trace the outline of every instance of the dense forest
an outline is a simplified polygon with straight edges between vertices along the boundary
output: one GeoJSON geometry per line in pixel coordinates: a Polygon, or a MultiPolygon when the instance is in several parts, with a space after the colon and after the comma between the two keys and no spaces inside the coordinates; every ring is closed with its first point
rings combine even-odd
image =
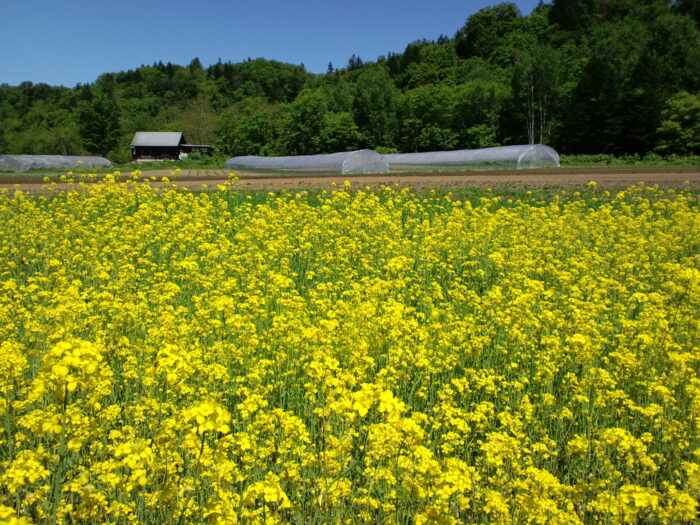
{"type": "Polygon", "coordinates": [[[472,148],[521,143],[546,143],[565,153],[654,154],[700,154],[700,0],[556,0],[539,6],[527,17],[512,3],[502,3],[472,14],[453,36],[412,42],[401,52],[387,54],[370,63],[354,55],[339,69],[330,64],[326,74],[314,75],[299,66],[261,59],[239,63],[219,62],[205,68],[197,57],[186,66],[159,63],[124,72],[102,74],[94,83],[70,88],[24,82],[18,86],[0,85],[0,153],[71,154],[102,154],[119,163],[130,159],[129,144],[135,131],[184,131],[190,144],[213,144],[221,155],[256,154],[268,155],[307,154],[366,148],[401,152],[472,148]]]}

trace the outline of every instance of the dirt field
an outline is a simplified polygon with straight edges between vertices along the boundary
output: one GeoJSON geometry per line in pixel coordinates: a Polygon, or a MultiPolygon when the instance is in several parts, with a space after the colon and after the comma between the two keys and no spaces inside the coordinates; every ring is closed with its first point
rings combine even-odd
{"type": "MultiPolygon", "coordinates": [[[[657,184],[662,187],[700,190],[700,166],[694,167],[675,167],[653,168],[640,167],[610,168],[568,168],[537,170],[527,170],[418,173],[399,173],[368,175],[265,176],[248,177],[243,174],[235,186],[242,189],[257,189],[270,191],[312,189],[331,189],[343,185],[344,181],[350,181],[352,188],[375,187],[381,185],[397,185],[422,190],[430,189],[499,188],[523,189],[564,188],[582,188],[591,180],[596,181],[601,189],[620,189],[642,182],[648,185],[657,184]]],[[[228,172],[224,170],[186,170],[173,177],[168,170],[144,172],[144,176],[153,176],[159,179],[165,176],[190,189],[199,189],[206,185],[214,188],[227,180],[228,172]]],[[[18,185],[12,184],[0,184],[0,188],[17,189],[40,192],[45,185],[40,183],[23,183],[18,185]]],[[[160,186],[161,182],[154,182],[153,186],[160,186]]],[[[68,187],[59,183],[58,188],[68,187]]]]}

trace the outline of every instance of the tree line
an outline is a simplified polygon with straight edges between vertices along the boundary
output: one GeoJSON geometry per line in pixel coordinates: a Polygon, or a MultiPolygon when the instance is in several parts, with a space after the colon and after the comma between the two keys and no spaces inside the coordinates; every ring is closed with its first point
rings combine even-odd
{"type": "Polygon", "coordinates": [[[502,3],[473,13],[452,37],[413,41],[401,53],[390,53],[368,62],[353,54],[341,69],[330,64],[325,74],[310,74],[303,66],[256,58],[240,63],[220,62],[205,68],[196,57],[188,66],[158,63],[124,72],[102,74],[94,83],[70,88],[24,82],[18,86],[0,85],[0,153],[69,154],[100,154],[120,163],[129,159],[129,144],[135,131],[184,131],[189,143],[213,144],[222,155],[296,155],[367,148],[403,152],[474,148],[521,143],[546,143],[565,153],[657,154],[700,154],[700,0],[556,0],[541,4],[525,17],[514,3],[502,3]]]}

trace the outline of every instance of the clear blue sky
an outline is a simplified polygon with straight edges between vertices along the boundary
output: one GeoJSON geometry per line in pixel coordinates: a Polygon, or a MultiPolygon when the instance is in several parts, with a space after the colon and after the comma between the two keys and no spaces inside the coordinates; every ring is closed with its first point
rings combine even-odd
{"type": "MultiPolygon", "coordinates": [[[[23,81],[72,87],[79,83],[92,83],[101,73],[123,71],[160,61],[186,65],[197,56],[205,67],[219,60],[235,62],[258,57],[305,65],[309,72],[324,73],[330,61],[337,67],[344,67],[352,53],[360,56],[363,61],[373,61],[389,52],[402,52],[407,44],[418,39],[436,39],[441,33],[452,37],[471,13],[499,2],[483,0],[470,1],[364,0],[349,1],[315,0],[279,1],[263,0],[187,0],[0,0],[0,83],[16,85],[23,81]]],[[[515,2],[526,16],[537,6],[539,0],[521,0],[515,2]]]]}

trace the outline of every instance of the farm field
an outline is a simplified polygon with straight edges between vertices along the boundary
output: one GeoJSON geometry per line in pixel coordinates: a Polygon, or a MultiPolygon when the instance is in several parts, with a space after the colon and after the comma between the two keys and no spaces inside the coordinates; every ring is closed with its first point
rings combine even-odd
{"type": "Polygon", "coordinates": [[[615,182],[571,183],[577,190],[523,191],[514,196],[490,192],[413,191],[400,185],[350,191],[369,182],[324,180],[336,190],[250,192],[244,178],[232,185],[216,177],[209,192],[184,191],[169,183],[105,182],[44,194],[6,189],[0,195],[0,520],[12,523],[624,523],[697,523],[700,493],[700,213],[697,172],[676,172],[667,189],[643,184],[617,191],[615,182]]]}
{"type": "MultiPolygon", "coordinates": [[[[436,189],[465,189],[508,188],[512,189],[581,188],[591,180],[595,180],[600,188],[619,190],[641,182],[650,185],[658,185],[668,188],[700,190],[700,167],[690,166],[647,167],[636,166],[632,167],[587,167],[521,170],[506,170],[428,173],[424,172],[368,175],[319,175],[247,173],[236,171],[240,179],[236,186],[241,189],[276,191],[312,189],[333,189],[348,180],[354,189],[397,184],[401,187],[408,187],[419,190],[436,189]]],[[[158,186],[162,176],[191,189],[214,188],[228,180],[230,170],[211,170],[150,170],[142,172],[142,178],[155,178],[154,186],[158,186]]],[[[42,179],[47,176],[61,188],[69,187],[61,184],[59,174],[28,173],[24,174],[0,174],[0,189],[14,189],[17,183],[24,190],[42,192],[45,184],[42,179]]],[[[130,179],[130,172],[122,172],[121,180],[130,179]]],[[[105,175],[98,174],[92,177],[99,179],[105,175]]],[[[75,174],[77,180],[86,175],[75,174]]]]}

